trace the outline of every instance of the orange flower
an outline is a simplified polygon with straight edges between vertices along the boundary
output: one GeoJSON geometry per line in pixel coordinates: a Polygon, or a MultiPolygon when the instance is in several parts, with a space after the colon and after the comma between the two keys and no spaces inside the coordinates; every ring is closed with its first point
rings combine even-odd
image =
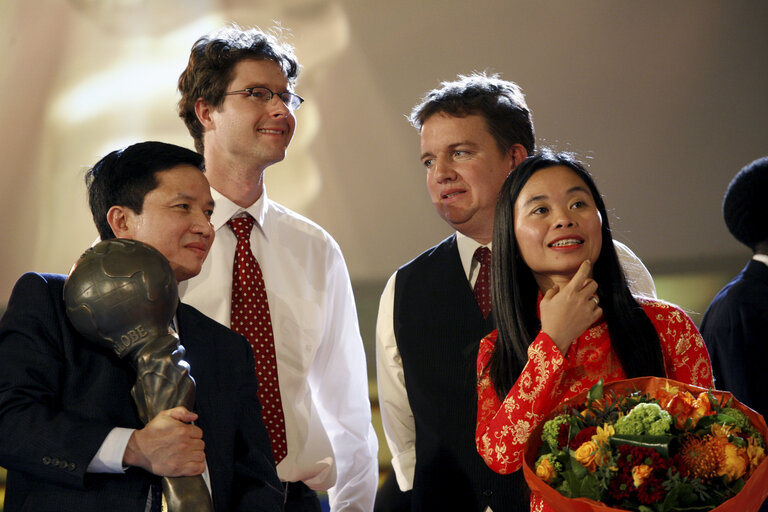
{"type": "Polygon", "coordinates": [[[746,448],[740,448],[729,442],[727,436],[717,435],[706,435],[701,438],[690,436],[683,441],[680,453],[693,476],[706,480],[719,476],[725,476],[729,482],[740,478],[746,474],[751,464],[751,460],[746,448]]]}
{"type": "Polygon", "coordinates": [[[726,441],[724,448],[724,458],[718,472],[718,476],[725,476],[729,482],[740,478],[745,475],[749,465],[749,461],[745,448],[740,448],[733,444],[727,442],[726,438],[717,438],[726,441]]]}
{"type": "Polygon", "coordinates": [[[665,380],[664,387],[658,389],[655,397],[660,404],[664,404],[668,403],[671,398],[678,394],[679,390],[678,386],[672,386],[669,382],[665,380]]]}
{"type": "Polygon", "coordinates": [[[713,423],[710,428],[711,434],[715,437],[723,437],[727,438],[730,435],[733,428],[732,426],[728,425],[713,423]]]}
{"type": "Polygon", "coordinates": [[[701,392],[695,400],[693,396],[689,391],[679,392],[668,401],[664,409],[676,418],[676,428],[683,429],[688,418],[692,420],[692,426],[695,426],[700,419],[705,416],[711,414],[711,405],[706,392],[701,392]]]}
{"type": "Polygon", "coordinates": [[[758,445],[753,437],[748,437],[748,445],[746,449],[746,453],[749,463],[748,474],[751,474],[758,466],[765,456],[764,448],[758,445]]]}
{"type": "Polygon", "coordinates": [[[647,477],[651,474],[652,470],[651,466],[645,465],[640,465],[632,467],[632,475],[635,488],[636,487],[640,487],[644,482],[647,477]]]}
{"type": "Polygon", "coordinates": [[[712,414],[711,405],[707,392],[704,391],[699,394],[697,398],[694,402],[696,422],[701,418],[712,414]]]}
{"type": "Polygon", "coordinates": [[[556,471],[549,459],[549,457],[543,457],[539,462],[536,468],[536,475],[540,478],[547,483],[551,483],[556,475],[556,471]]]}
{"type": "Polygon", "coordinates": [[[574,457],[580,464],[588,469],[590,473],[594,472],[597,467],[603,465],[610,460],[608,454],[601,450],[600,446],[594,441],[586,441],[574,452],[574,457]]]}
{"type": "Polygon", "coordinates": [[[687,436],[682,442],[680,454],[693,476],[705,480],[711,479],[717,476],[722,456],[718,449],[717,445],[710,443],[712,436],[707,435],[700,438],[693,436],[687,436]]]}

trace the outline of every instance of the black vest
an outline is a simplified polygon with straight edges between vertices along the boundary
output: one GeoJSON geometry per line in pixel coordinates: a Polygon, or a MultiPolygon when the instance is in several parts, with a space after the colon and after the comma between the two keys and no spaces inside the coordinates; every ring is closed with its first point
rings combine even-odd
{"type": "Polygon", "coordinates": [[[416,437],[416,462],[413,492],[413,509],[420,511],[446,510],[481,511],[490,506],[494,512],[529,510],[529,495],[521,471],[508,475],[499,475],[489,468],[476,451],[475,438],[477,405],[476,378],[476,363],[479,341],[494,328],[492,317],[483,318],[463,269],[454,235],[397,270],[395,289],[393,324],[398,348],[401,355],[408,398],[415,419],[416,437]]]}

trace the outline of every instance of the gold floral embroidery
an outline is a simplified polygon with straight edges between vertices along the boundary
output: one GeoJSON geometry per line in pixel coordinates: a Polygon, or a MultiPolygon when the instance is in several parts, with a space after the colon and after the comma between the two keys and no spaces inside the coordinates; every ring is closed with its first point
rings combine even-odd
{"type": "MultiPolygon", "coordinates": [[[[495,331],[482,341],[478,355],[478,422],[476,440],[478,452],[493,470],[505,474],[518,470],[522,463],[522,450],[533,429],[541,422],[542,417],[560,402],[591,386],[600,378],[611,381],[627,377],[610,343],[607,327],[604,323],[586,330],[572,346],[565,358],[545,334],[540,333],[528,348],[529,360],[517,382],[504,400],[499,402],[485,367],[493,351],[496,339],[495,331]]],[[[703,341],[690,320],[681,310],[659,301],[639,300],[658,332],[668,378],[703,386],[712,385],[710,362],[703,341]]],[[[532,495],[532,510],[550,510],[547,506],[539,502],[532,495]]]]}
{"type": "MultiPolygon", "coordinates": [[[[525,369],[519,379],[517,385],[519,398],[526,401],[533,401],[538,397],[543,389],[545,384],[550,378],[550,372],[548,369],[550,364],[548,355],[544,349],[537,344],[532,344],[528,350],[528,362],[525,369]]],[[[552,362],[553,367],[559,366],[556,362],[552,362]]]]}

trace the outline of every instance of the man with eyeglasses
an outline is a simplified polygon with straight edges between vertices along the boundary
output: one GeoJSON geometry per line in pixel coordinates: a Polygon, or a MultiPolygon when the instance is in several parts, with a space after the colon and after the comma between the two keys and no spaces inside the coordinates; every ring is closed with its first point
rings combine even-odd
{"type": "Polygon", "coordinates": [[[200,38],[193,46],[188,65],[179,78],[179,111],[205,160],[206,172],[217,207],[211,220],[217,233],[208,259],[198,277],[179,288],[182,300],[223,324],[245,335],[254,348],[264,420],[269,430],[279,478],[286,484],[286,511],[321,510],[315,490],[327,490],[332,511],[371,511],[377,486],[377,440],[372,427],[365,358],[348,271],[337,243],[321,227],[267,198],[263,177],[268,166],[283,160],[297,124],[294,112],[304,100],[293,92],[299,68],[291,47],[278,41],[274,35],[255,29],[243,30],[233,25],[200,38]]]}

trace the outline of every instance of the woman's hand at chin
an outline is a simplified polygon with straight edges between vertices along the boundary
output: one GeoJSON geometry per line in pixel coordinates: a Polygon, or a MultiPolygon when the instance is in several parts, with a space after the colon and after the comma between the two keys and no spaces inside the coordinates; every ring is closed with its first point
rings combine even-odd
{"type": "Polygon", "coordinates": [[[546,291],[540,305],[540,313],[542,330],[551,338],[561,352],[565,356],[571,344],[602,315],[602,310],[599,305],[596,294],[598,286],[596,281],[591,278],[591,264],[590,260],[585,260],[568,283],[562,286],[555,285],[546,291]]]}

